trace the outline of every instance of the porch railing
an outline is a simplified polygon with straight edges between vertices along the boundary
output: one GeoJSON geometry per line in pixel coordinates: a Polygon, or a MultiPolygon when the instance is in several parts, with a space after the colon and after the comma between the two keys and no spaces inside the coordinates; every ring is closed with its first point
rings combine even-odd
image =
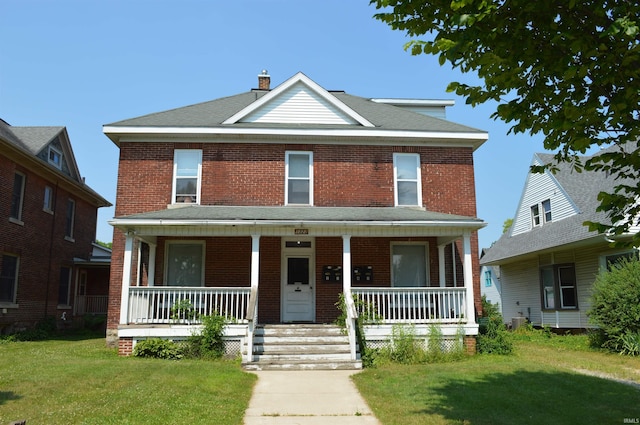
{"type": "Polygon", "coordinates": [[[415,288],[405,288],[353,287],[352,291],[356,299],[356,304],[360,317],[369,318],[381,323],[466,323],[468,319],[464,317],[466,302],[466,290],[462,287],[453,287],[447,288],[437,287],[415,288]]]}
{"type": "Polygon", "coordinates": [[[224,316],[227,321],[238,323],[246,323],[247,311],[249,303],[250,287],[197,287],[193,288],[183,287],[130,287],[129,294],[128,323],[149,324],[192,323],[199,323],[198,317],[205,315],[210,315],[214,313],[224,316]],[[184,310],[187,305],[193,314],[184,314],[184,310]],[[174,306],[182,308],[181,314],[177,315],[174,306]]]}
{"type": "Polygon", "coordinates": [[[78,295],[76,298],[76,314],[80,315],[89,314],[106,314],[108,306],[108,295],[78,295]]]}

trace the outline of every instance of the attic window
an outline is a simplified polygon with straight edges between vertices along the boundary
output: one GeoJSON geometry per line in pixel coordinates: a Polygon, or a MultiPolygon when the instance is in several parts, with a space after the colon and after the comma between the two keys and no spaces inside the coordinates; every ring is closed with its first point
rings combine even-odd
{"type": "Polygon", "coordinates": [[[541,204],[536,204],[531,207],[532,226],[535,227],[541,226],[543,223],[547,223],[552,221],[552,216],[550,199],[547,199],[540,203],[541,204]]]}
{"type": "Polygon", "coordinates": [[[61,169],[62,167],[62,153],[53,147],[49,146],[48,158],[48,162],[56,167],[56,168],[61,169]]]}

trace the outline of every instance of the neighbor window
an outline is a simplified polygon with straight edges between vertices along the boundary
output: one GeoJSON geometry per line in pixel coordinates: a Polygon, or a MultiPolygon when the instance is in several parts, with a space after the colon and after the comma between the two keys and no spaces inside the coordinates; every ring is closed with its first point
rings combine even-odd
{"type": "Polygon", "coordinates": [[[66,212],[65,231],[65,237],[68,239],[72,239],[74,234],[75,208],[75,201],[72,199],[68,199],[66,212]]]}
{"type": "Polygon", "coordinates": [[[16,220],[21,221],[22,217],[22,212],[24,197],[25,182],[26,178],[22,173],[14,173],[14,180],[12,196],[11,205],[10,217],[16,220]]]}
{"type": "Polygon", "coordinates": [[[427,286],[427,248],[426,244],[393,244],[391,248],[392,252],[392,281],[394,287],[423,287],[427,286]]]}
{"type": "Polygon", "coordinates": [[[49,146],[48,158],[48,162],[56,167],[56,168],[61,169],[62,167],[62,153],[58,150],[51,146],[49,146]]]}
{"type": "Polygon", "coordinates": [[[176,286],[199,287],[203,286],[204,278],[204,242],[172,242],[167,244],[166,286],[176,286]]]}
{"type": "Polygon", "coordinates": [[[177,149],[174,153],[174,170],[173,191],[172,198],[174,203],[200,203],[201,172],[202,164],[202,150],[183,150],[177,149]]]}
{"type": "Polygon", "coordinates": [[[0,265],[0,303],[9,303],[13,304],[16,300],[19,257],[11,255],[3,255],[0,265]]]}
{"type": "Polygon", "coordinates": [[[532,225],[535,227],[542,225],[543,223],[547,223],[552,221],[551,203],[549,198],[538,204],[532,205],[531,208],[532,225]]]}
{"type": "Polygon", "coordinates": [[[492,282],[491,271],[486,270],[484,274],[485,283],[485,287],[490,287],[492,286],[492,282]]]}
{"type": "Polygon", "coordinates": [[[58,306],[66,306],[70,305],[71,269],[68,267],[62,267],[60,271],[59,291],[58,298],[58,306]]]}
{"type": "Polygon", "coordinates": [[[577,286],[575,274],[575,266],[572,264],[558,265],[543,267],[540,270],[542,304],[544,309],[554,310],[561,309],[575,309],[578,307],[577,300],[577,286]]]}
{"type": "Polygon", "coordinates": [[[53,210],[53,190],[50,186],[45,186],[43,204],[43,209],[48,212],[52,212],[53,210]]]}
{"type": "Polygon", "coordinates": [[[393,155],[394,163],[394,184],[395,188],[394,195],[396,206],[422,206],[420,159],[419,154],[407,154],[397,153],[393,155]]]}
{"type": "Polygon", "coordinates": [[[285,191],[285,204],[313,205],[313,156],[312,152],[292,152],[286,152],[285,166],[286,184],[285,191]]]}
{"type": "Polygon", "coordinates": [[[613,267],[623,261],[638,260],[638,251],[629,251],[615,254],[608,255],[604,257],[604,263],[608,271],[611,271],[613,267]]]}

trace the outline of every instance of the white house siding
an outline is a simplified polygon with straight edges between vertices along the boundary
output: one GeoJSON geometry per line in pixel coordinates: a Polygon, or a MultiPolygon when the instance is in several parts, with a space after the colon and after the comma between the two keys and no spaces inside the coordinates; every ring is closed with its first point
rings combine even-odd
{"type": "Polygon", "coordinates": [[[309,88],[305,84],[298,82],[267,104],[248,115],[242,122],[268,123],[313,124],[337,124],[344,125],[357,124],[355,120],[345,114],[325,99],[309,88]]]}
{"type": "MultiPolygon", "coordinates": [[[[552,175],[551,173],[546,172],[542,174],[534,173],[528,174],[523,193],[517,210],[512,229],[512,236],[532,230],[531,206],[538,204],[547,199],[550,199],[551,205],[552,221],[558,221],[573,215],[579,211],[552,175]]],[[[535,155],[531,165],[540,165],[543,163],[535,155]]],[[[543,217],[544,213],[541,209],[541,220],[543,217]]]]}
{"type": "Polygon", "coordinates": [[[481,295],[485,295],[487,300],[492,304],[498,304],[498,309],[502,314],[502,308],[501,289],[500,287],[501,283],[493,271],[491,267],[484,266],[481,268],[480,281],[481,295]],[[486,281],[485,272],[487,271],[491,271],[491,286],[486,286],[486,281]]]}
{"type": "Polygon", "coordinates": [[[588,320],[587,312],[590,307],[590,297],[592,293],[592,286],[600,267],[600,256],[610,252],[606,246],[600,246],[561,251],[543,255],[535,259],[518,262],[501,266],[501,272],[503,307],[503,314],[506,322],[510,322],[512,317],[526,316],[535,325],[562,328],[586,328],[593,327],[588,320]],[[546,264],[561,264],[564,263],[574,263],[575,267],[577,284],[578,310],[541,311],[541,305],[539,275],[539,266],[546,264]]]}

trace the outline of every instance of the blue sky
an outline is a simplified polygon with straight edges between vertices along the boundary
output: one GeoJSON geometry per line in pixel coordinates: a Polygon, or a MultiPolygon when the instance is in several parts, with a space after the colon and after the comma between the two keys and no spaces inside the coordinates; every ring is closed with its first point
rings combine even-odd
{"type": "MultiPolygon", "coordinates": [[[[402,49],[408,38],[373,18],[376,9],[366,1],[238,0],[224,2],[215,0],[108,0],[3,0],[0,18],[0,118],[15,126],[67,126],[80,171],[90,186],[115,204],[118,149],[102,132],[102,126],[116,121],[241,93],[257,86],[257,76],[263,68],[268,70],[273,88],[300,70],[324,88],[366,97],[453,99],[457,104],[447,110],[447,119],[487,131],[490,139],[474,154],[478,216],[489,224],[479,232],[480,248],[487,247],[501,236],[503,222],[514,215],[534,152],[543,152],[542,137],[525,135],[507,135],[509,125],[489,119],[496,105],[468,106],[461,97],[445,92],[449,81],[478,82],[474,75],[461,75],[446,65],[441,67],[434,56],[412,56],[402,49]]],[[[99,210],[97,240],[111,241],[113,232],[107,221],[113,217],[113,207],[99,210]]]]}

